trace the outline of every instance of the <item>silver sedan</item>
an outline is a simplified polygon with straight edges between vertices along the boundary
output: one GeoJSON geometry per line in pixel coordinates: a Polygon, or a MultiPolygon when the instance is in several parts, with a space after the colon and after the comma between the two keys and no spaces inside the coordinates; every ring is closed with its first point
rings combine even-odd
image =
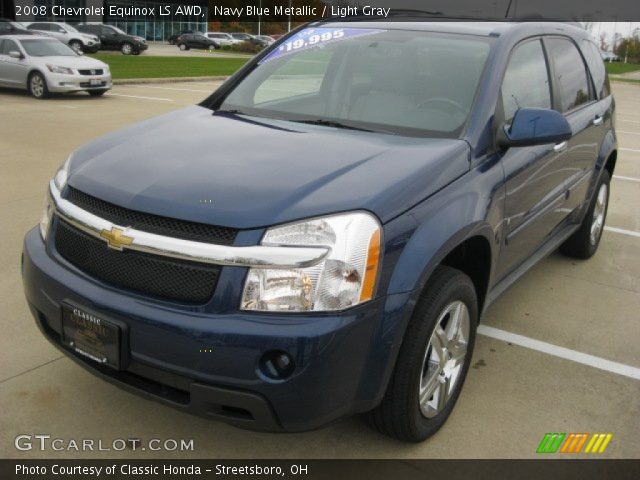
{"type": "Polygon", "coordinates": [[[27,35],[11,35],[0,37],[0,86],[13,88],[26,89],[35,97],[39,99],[45,98],[51,92],[66,93],[86,91],[93,96],[100,96],[112,88],[112,80],[108,65],[98,60],[82,56],[58,40],[50,37],[27,35]]]}

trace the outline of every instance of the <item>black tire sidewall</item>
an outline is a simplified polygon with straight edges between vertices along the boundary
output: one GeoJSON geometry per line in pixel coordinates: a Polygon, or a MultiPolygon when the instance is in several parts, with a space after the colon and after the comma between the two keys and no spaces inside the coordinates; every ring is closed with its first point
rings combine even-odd
{"type": "Polygon", "coordinates": [[[420,356],[420,361],[414,364],[414,371],[412,375],[409,390],[414,392],[414,399],[410,414],[415,427],[416,438],[425,438],[436,432],[445,422],[453,410],[461,392],[470,365],[475,343],[478,318],[478,311],[476,293],[471,281],[465,274],[459,273],[440,291],[433,303],[425,307],[425,311],[417,312],[422,318],[423,327],[418,330],[418,341],[415,345],[413,354],[420,356]],[[425,417],[421,414],[418,397],[422,363],[422,357],[432,334],[436,326],[436,321],[444,309],[455,300],[461,300],[466,306],[469,312],[470,321],[469,338],[466,357],[456,386],[444,409],[434,417],[430,418],[425,417]]]}
{"type": "Polygon", "coordinates": [[[34,72],[28,76],[28,90],[31,96],[32,96],[37,99],[45,99],[48,95],[48,89],[47,82],[45,76],[38,72],[34,72]],[[42,96],[37,96],[33,93],[31,85],[31,81],[34,76],[38,76],[42,79],[44,87],[42,96]]]}
{"type": "Polygon", "coordinates": [[[601,241],[605,226],[608,212],[610,192],[610,177],[607,170],[603,170],[600,176],[600,178],[594,192],[592,201],[586,214],[585,221],[586,225],[585,226],[588,233],[588,247],[590,256],[594,254],[597,250],[601,241]],[[606,185],[607,189],[607,195],[603,223],[601,230],[594,245],[590,240],[590,228],[593,221],[593,215],[597,202],[597,198],[602,185],[606,185]]]}

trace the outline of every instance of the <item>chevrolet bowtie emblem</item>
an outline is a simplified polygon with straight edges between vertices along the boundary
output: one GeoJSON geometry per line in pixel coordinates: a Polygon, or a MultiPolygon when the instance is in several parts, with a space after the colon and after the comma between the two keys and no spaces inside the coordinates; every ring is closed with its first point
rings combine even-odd
{"type": "Polygon", "coordinates": [[[133,242],[133,238],[125,235],[123,230],[117,228],[113,228],[110,230],[101,230],[100,236],[108,242],[108,246],[116,250],[122,251],[124,246],[130,246],[133,242]]]}

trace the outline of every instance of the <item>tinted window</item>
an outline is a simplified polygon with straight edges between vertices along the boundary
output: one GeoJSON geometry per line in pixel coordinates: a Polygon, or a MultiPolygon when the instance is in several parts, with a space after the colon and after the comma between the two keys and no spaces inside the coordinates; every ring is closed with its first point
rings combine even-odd
{"type": "Polygon", "coordinates": [[[598,97],[599,98],[603,98],[609,95],[608,81],[603,60],[598,47],[592,42],[588,40],[583,40],[582,44],[583,46],[583,52],[588,64],[598,97]]]}
{"type": "Polygon", "coordinates": [[[560,103],[562,112],[566,112],[586,103],[590,100],[590,96],[589,83],[585,65],[577,48],[571,41],[558,38],[552,38],[548,40],[549,51],[554,64],[560,103]]]}
{"type": "Polygon", "coordinates": [[[5,39],[2,46],[2,52],[4,55],[8,55],[12,51],[17,51],[19,52],[20,50],[18,46],[15,41],[7,39],[5,39]]]}
{"type": "Polygon", "coordinates": [[[31,30],[50,31],[50,26],[49,24],[39,23],[35,23],[28,26],[28,29],[31,30]]]}
{"type": "Polygon", "coordinates": [[[537,40],[518,45],[513,51],[504,77],[501,91],[504,115],[504,119],[508,123],[513,117],[518,109],[526,107],[533,108],[551,108],[551,96],[547,66],[541,42],[537,40]]]}
{"type": "Polygon", "coordinates": [[[2,21],[0,21],[0,32],[6,32],[11,31],[11,26],[8,22],[2,21]]]}

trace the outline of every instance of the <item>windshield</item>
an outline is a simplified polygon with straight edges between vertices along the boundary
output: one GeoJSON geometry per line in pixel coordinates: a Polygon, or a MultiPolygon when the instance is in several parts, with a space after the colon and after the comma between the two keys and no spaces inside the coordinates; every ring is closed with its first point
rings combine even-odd
{"type": "Polygon", "coordinates": [[[35,57],[58,56],[77,56],[77,54],[69,47],[57,40],[33,39],[25,39],[20,41],[24,49],[29,56],[35,57]]]}
{"type": "Polygon", "coordinates": [[[314,123],[331,122],[336,126],[388,132],[402,135],[451,138],[459,136],[469,116],[475,94],[490,48],[491,37],[434,33],[430,32],[355,28],[309,28],[300,32],[269,54],[235,87],[220,106],[220,110],[231,110],[251,115],[314,123]]]}
{"type": "Polygon", "coordinates": [[[120,34],[127,35],[124,31],[119,28],[114,26],[110,26],[110,28],[111,28],[116,31],[116,32],[120,34]]]}
{"type": "Polygon", "coordinates": [[[74,27],[68,24],[61,24],[62,27],[68,31],[66,32],[71,32],[78,33],[78,30],[74,27]]]}

